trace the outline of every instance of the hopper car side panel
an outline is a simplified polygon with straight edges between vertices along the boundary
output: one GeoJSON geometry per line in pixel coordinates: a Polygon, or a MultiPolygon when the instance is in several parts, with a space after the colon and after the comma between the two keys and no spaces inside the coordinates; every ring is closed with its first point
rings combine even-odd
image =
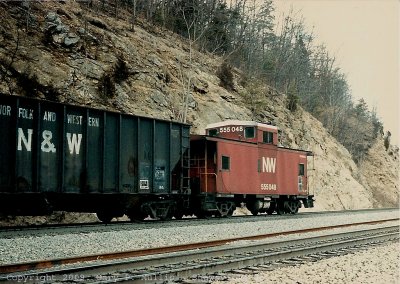
{"type": "Polygon", "coordinates": [[[126,195],[182,193],[185,189],[182,177],[187,176],[182,167],[182,156],[189,151],[189,126],[184,124],[67,105],[12,96],[0,96],[0,103],[0,169],[0,212],[10,211],[16,213],[41,213],[49,209],[88,212],[114,206],[129,206],[124,203],[130,199],[121,197],[126,195]]]}

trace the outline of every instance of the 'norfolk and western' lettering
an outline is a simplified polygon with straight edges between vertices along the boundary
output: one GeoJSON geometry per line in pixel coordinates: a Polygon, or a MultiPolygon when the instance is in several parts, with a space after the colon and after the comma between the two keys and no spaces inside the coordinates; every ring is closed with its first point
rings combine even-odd
{"type": "MultiPolygon", "coordinates": [[[[18,108],[18,114],[17,112],[18,118],[33,120],[33,116],[34,110],[30,109],[20,108],[18,108]]],[[[12,107],[8,105],[0,105],[0,116],[11,116],[12,107]]]]}
{"type": "MultiPolygon", "coordinates": [[[[83,116],[68,114],[67,115],[67,123],[70,124],[82,125],[83,120],[83,116]]],[[[88,126],[93,127],[100,127],[100,118],[88,117],[88,123],[87,121],[88,126]]]]}
{"type": "Polygon", "coordinates": [[[11,106],[5,105],[0,105],[0,115],[3,116],[11,116],[11,106]]]}
{"type": "MultiPolygon", "coordinates": [[[[20,108],[18,108],[18,118],[28,119],[32,120],[33,116],[34,110],[30,109],[20,108]]],[[[56,121],[56,113],[48,111],[44,111],[43,116],[43,121],[47,121],[54,122],[56,121]]],[[[11,112],[12,110],[11,106],[5,105],[0,105],[0,116],[11,116],[11,112]]]]}
{"type": "MultiPolygon", "coordinates": [[[[31,153],[32,149],[32,143],[33,129],[26,129],[18,128],[17,133],[17,150],[21,151],[25,150],[31,153]]],[[[69,153],[72,155],[79,155],[81,147],[82,137],[82,133],[66,133],[66,137],[69,153]]],[[[52,142],[53,134],[50,130],[43,130],[41,137],[42,137],[42,141],[40,145],[42,152],[49,153],[57,153],[56,145],[52,142]]],[[[19,119],[34,120],[34,109],[19,107],[17,110],[17,115],[19,119]]],[[[66,114],[66,122],[69,124],[82,125],[83,121],[83,115],[66,114]]],[[[57,118],[57,113],[50,111],[44,111],[41,117],[43,121],[52,122],[56,122],[57,118]]],[[[0,116],[12,116],[12,106],[8,105],[0,105],[0,116]]],[[[100,118],[92,117],[88,117],[87,124],[90,127],[100,127],[100,118]]]]}

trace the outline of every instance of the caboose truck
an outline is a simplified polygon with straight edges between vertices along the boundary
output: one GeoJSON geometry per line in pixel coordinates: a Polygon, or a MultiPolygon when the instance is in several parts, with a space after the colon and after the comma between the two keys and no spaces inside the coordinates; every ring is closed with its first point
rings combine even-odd
{"type": "Polygon", "coordinates": [[[278,130],[276,126],[256,122],[232,120],[208,125],[206,129],[206,135],[191,136],[191,193],[195,196],[196,208],[195,214],[201,217],[209,215],[230,216],[236,207],[244,202],[253,215],[263,212],[270,214],[274,212],[281,214],[287,213],[296,214],[302,205],[307,208],[313,207],[313,195],[309,195],[307,179],[307,157],[312,156],[312,152],[278,147],[278,130]]]}

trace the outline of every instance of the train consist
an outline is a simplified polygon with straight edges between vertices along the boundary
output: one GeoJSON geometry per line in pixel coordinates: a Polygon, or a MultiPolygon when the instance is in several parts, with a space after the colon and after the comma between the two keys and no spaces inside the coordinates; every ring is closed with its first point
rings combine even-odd
{"type": "Polygon", "coordinates": [[[311,152],[278,147],[278,128],[267,124],[244,121],[227,121],[209,125],[205,135],[190,135],[190,126],[185,124],[100,110],[12,96],[0,96],[0,214],[19,215],[44,215],[54,211],[95,212],[101,221],[108,222],[113,218],[126,214],[132,220],[142,220],[148,216],[160,219],[180,218],[184,215],[195,215],[199,217],[218,216],[231,216],[237,206],[245,204],[254,215],[262,212],[283,214],[288,213],[295,214],[301,206],[313,207],[313,195],[309,194],[307,176],[307,156],[313,156],[311,152]]]}

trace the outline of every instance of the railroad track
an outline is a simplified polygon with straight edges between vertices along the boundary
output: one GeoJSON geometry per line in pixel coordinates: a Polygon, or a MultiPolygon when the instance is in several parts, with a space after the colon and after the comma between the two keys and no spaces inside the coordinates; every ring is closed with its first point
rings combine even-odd
{"type": "Polygon", "coordinates": [[[237,215],[230,218],[215,218],[209,219],[185,218],[181,220],[172,220],[168,222],[156,220],[145,220],[141,222],[134,223],[129,221],[111,222],[113,223],[105,224],[100,222],[82,223],[56,224],[47,224],[24,226],[6,226],[0,227],[0,238],[12,238],[20,235],[23,236],[27,235],[34,236],[57,234],[82,233],[86,233],[94,231],[99,232],[103,232],[123,230],[137,230],[153,228],[173,227],[183,227],[195,225],[197,224],[202,225],[205,223],[210,224],[231,223],[252,222],[257,222],[261,220],[295,219],[309,218],[318,215],[333,215],[354,213],[355,214],[360,214],[368,212],[377,212],[398,210],[398,208],[380,208],[376,209],[347,210],[339,211],[309,212],[301,212],[296,215],[267,215],[265,214],[256,216],[248,215],[237,215]]]}
{"type": "Polygon", "coordinates": [[[275,215],[270,216],[262,215],[255,216],[249,215],[239,215],[228,218],[213,218],[209,219],[187,218],[180,220],[161,221],[159,220],[146,220],[139,222],[122,221],[105,224],[100,222],[90,223],[61,224],[45,225],[0,227],[0,238],[10,238],[29,235],[31,236],[54,235],[77,233],[104,232],[128,230],[132,230],[157,229],[173,227],[183,227],[201,225],[206,225],[230,223],[256,222],[261,221],[300,218],[307,218],[311,216],[307,214],[300,214],[296,215],[283,215],[285,216],[275,215]]]}
{"type": "Polygon", "coordinates": [[[268,237],[273,237],[278,235],[301,234],[318,231],[327,231],[340,227],[349,227],[364,224],[383,224],[391,219],[378,221],[325,227],[224,240],[153,249],[102,255],[96,255],[78,258],[0,266],[0,281],[11,283],[18,281],[28,283],[51,283],[55,282],[64,283],[112,283],[128,281],[135,283],[161,283],[167,281],[177,280],[208,274],[224,271],[224,275],[218,274],[213,277],[225,277],[231,273],[247,272],[242,268],[258,266],[249,270],[273,269],[274,265],[297,263],[345,253],[363,246],[384,242],[399,240],[399,225],[383,226],[378,228],[363,230],[353,230],[349,232],[332,234],[322,234],[317,236],[274,242],[268,241],[268,237]],[[86,261],[97,260],[112,260],[103,262],[82,263],[86,261]],[[75,263],[79,262],[79,265],[65,266],[65,264],[75,263]]]}

